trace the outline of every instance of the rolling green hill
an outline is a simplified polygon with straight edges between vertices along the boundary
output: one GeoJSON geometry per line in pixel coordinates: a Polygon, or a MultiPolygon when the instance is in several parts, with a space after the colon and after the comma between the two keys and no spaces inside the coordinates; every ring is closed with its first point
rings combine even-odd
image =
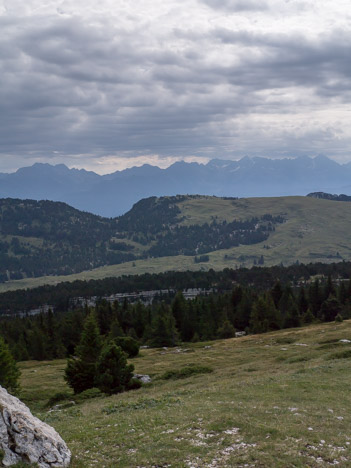
{"type": "Polygon", "coordinates": [[[351,260],[351,246],[348,240],[351,223],[351,204],[307,197],[287,197],[238,199],[201,196],[179,196],[159,198],[153,197],[139,201],[127,214],[115,219],[103,218],[76,210],[62,203],[4,199],[0,202],[0,277],[3,282],[0,290],[23,287],[30,287],[66,280],[99,278],[125,274],[151,273],[172,270],[222,269],[226,267],[284,264],[351,260]]]}
{"type": "Polygon", "coordinates": [[[162,467],[189,468],[246,466],[267,468],[349,466],[351,462],[351,399],[348,390],[351,376],[350,357],[351,321],[340,323],[320,324],[307,327],[206,343],[188,343],[180,348],[156,349],[145,349],[140,356],[132,360],[137,373],[152,375],[152,383],[136,391],[84,400],[74,396],[63,379],[65,361],[22,362],[21,397],[39,417],[55,427],[73,451],[72,468],[101,467],[162,467]],[[200,365],[214,372],[201,373],[200,365]],[[185,377],[181,369],[193,369],[185,377]],[[47,401],[56,396],[57,406],[47,401]],[[170,374],[184,378],[165,379],[170,374]],[[57,392],[61,392],[61,401],[57,401],[57,392]]]}

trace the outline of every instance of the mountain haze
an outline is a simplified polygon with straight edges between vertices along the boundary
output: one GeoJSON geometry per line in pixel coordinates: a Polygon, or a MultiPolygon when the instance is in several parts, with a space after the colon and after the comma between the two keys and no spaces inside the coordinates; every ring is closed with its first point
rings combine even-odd
{"type": "Polygon", "coordinates": [[[6,197],[39,200],[43,199],[65,202],[78,209],[108,217],[118,216],[128,211],[134,203],[145,197],[184,194],[197,194],[236,197],[268,197],[296,195],[305,195],[311,192],[323,192],[351,194],[351,164],[341,165],[322,155],[315,158],[303,157],[292,159],[243,158],[237,161],[215,159],[205,164],[178,162],[165,169],[147,164],[101,176],[91,171],[71,169],[62,164],[55,165],[37,163],[30,167],[22,168],[11,174],[0,174],[0,197],[6,197]]]}

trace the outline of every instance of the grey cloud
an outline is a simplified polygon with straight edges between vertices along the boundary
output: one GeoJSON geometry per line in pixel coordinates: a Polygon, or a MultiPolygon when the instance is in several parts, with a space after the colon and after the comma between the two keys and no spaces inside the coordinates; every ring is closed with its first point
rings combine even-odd
{"type": "Polygon", "coordinates": [[[202,0],[202,2],[215,9],[222,9],[232,11],[264,11],[269,9],[269,3],[263,0],[202,0]]]}
{"type": "MultiPolygon", "coordinates": [[[[169,38],[155,35],[148,24],[140,31],[115,26],[108,21],[91,27],[77,18],[63,18],[48,17],[44,23],[42,19],[26,19],[0,20],[1,34],[10,46],[0,47],[0,69],[2,85],[0,89],[0,154],[50,153],[54,150],[69,154],[107,154],[120,151],[140,151],[167,154],[200,154],[210,150],[215,154],[237,143],[236,138],[241,135],[243,145],[261,146],[263,152],[266,144],[274,149],[266,130],[257,129],[257,138],[253,138],[250,128],[251,122],[245,119],[253,112],[262,116],[297,112],[302,99],[298,95],[286,105],[283,99],[268,100],[264,92],[294,87],[324,100],[316,104],[322,106],[336,98],[343,102],[350,101],[350,63],[348,59],[351,42],[351,35],[337,33],[323,37],[317,42],[300,35],[251,33],[220,28],[215,28],[200,32],[189,31],[179,28],[169,32],[169,38]],[[171,46],[178,39],[182,39],[182,47],[171,46]],[[222,50],[226,55],[226,60],[220,59],[222,50]],[[217,59],[212,51],[218,51],[217,59]]],[[[281,138],[276,137],[282,148],[290,144],[297,145],[298,137],[281,133],[281,138]]],[[[323,141],[333,138],[333,132],[322,131],[323,141]]],[[[311,133],[305,138],[317,139],[317,133],[311,133]]],[[[254,2],[244,2],[249,7],[254,8],[254,2]]],[[[226,2],[237,5],[241,2],[226,2]]]]}
{"type": "Polygon", "coordinates": [[[275,13],[278,11],[292,12],[296,11],[299,12],[310,9],[311,5],[310,2],[302,0],[287,0],[283,1],[265,0],[199,0],[199,2],[206,5],[215,10],[223,10],[229,13],[243,13],[258,12],[266,14],[269,13],[275,13]]]}
{"type": "MultiPolygon", "coordinates": [[[[349,57],[349,53],[351,46],[351,34],[334,33],[321,38],[317,41],[302,35],[267,33],[254,33],[246,31],[234,31],[223,28],[216,28],[206,33],[200,33],[189,31],[175,31],[175,35],[189,40],[198,42],[204,49],[209,44],[219,43],[228,46],[232,45],[240,48],[240,52],[233,52],[234,63],[222,65],[221,63],[206,65],[201,64],[201,58],[198,63],[203,82],[208,78],[211,82],[216,78],[217,82],[226,81],[232,84],[258,90],[294,86],[313,87],[318,94],[323,94],[327,88],[329,96],[333,90],[341,96],[342,89],[349,82],[351,67],[349,57]],[[331,79],[341,85],[340,90],[337,84],[331,87],[329,83],[331,79]],[[258,49],[261,54],[256,54],[258,49]]],[[[176,72],[174,80],[178,80],[176,72]]]]}

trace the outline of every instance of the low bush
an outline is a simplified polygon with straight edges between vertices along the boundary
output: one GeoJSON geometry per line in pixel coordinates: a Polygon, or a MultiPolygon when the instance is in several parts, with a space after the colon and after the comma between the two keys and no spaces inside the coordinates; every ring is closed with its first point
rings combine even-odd
{"type": "Polygon", "coordinates": [[[344,359],[351,358],[351,349],[347,349],[349,350],[346,350],[334,353],[328,356],[329,361],[330,360],[339,359],[344,359]]]}
{"type": "Polygon", "coordinates": [[[296,340],[296,338],[291,336],[287,336],[285,337],[277,338],[276,341],[277,344],[291,344],[295,342],[296,340]]]}
{"type": "Polygon", "coordinates": [[[88,389],[74,396],[74,400],[77,402],[78,402],[99,397],[105,396],[105,394],[95,387],[88,389]]]}
{"type": "Polygon", "coordinates": [[[321,350],[326,349],[333,349],[337,348],[341,346],[343,346],[343,344],[339,342],[333,342],[329,343],[325,343],[319,346],[317,349],[321,350]]]}
{"type": "Polygon", "coordinates": [[[59,403],[60,402],[70,399],[73,399],[73,395],[71,393],[65,392],[59,392],[55,394],[48,400],[48,402],[46,406],[50,407],[55,405],[59,403]]]}
{"type": "Polygon", "coordinates": [[[311,356],[295,356],[297,357],[292,357],[288,359],[287,358],[287,363],[294,364],[292,363],[306,362],[310,360],[311,358],[311,356]]]}
{"type": "Polygon", "coordinates": [[[189,366],[182,368],[178,370],[170,370],[165,372],[160,378],[163,380],[177,379],[181,379],[189,377],[198,374],[202,374],[209,373],[213,372],[213,369],[209,367],[205,366],[193,365],[189,365],[189,366]]]}
{"type": "Polygon", "coordinates": [[[336,343],[340,341],[339,338],[334,338],[332,339],[327,339],[319,342],[317,343],[321,345],[325,344],[336,343]]]}

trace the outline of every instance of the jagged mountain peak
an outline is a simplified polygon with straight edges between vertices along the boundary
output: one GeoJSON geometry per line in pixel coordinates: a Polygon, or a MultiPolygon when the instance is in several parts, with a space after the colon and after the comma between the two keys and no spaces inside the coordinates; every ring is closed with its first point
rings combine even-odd
{"type": "Polygon", "coordinates": [[[146,197],[182,194],[197,194],[236,197],[251,197],[297,195],[305,195],[311,192],[322,192],[351,194],[351,163],[342,165],[322,155],[314,158],[304,155],[296,158],[275,159],[245,156],[239,160],[235,160],[216,158],[205,164],[194,162],[179,161],[164,169],[147,164],[119,171],[103,176],[81,169],[70,169],[64,164],[53,165],[46,163],[37,163],[32,166],[19,169],[15,174],[0,174],[0,197],[46,199],[65,202],[79,209],[110,217],[121,215],[127,211],[139,200],[146,197]]]}

